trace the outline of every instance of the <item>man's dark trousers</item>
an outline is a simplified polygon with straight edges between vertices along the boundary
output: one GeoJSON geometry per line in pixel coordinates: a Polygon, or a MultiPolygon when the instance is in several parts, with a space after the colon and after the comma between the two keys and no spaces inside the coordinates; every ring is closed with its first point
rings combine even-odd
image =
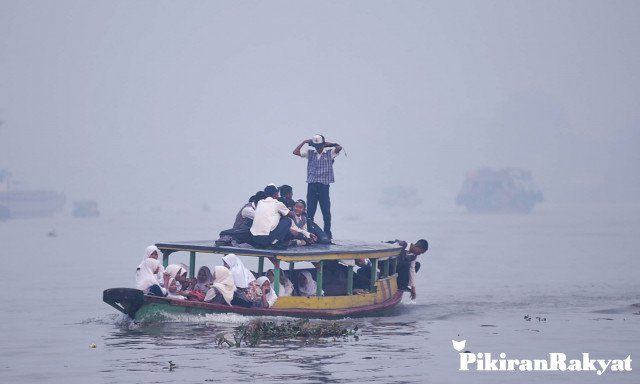
{"type": "Polygon", "coordinates": [[[317,203],[319,203],[323,218],[324,224],[324,232],[332,239],[331,226],[331,219],[329,190],[330,184],[317,183],[313,182],[314,183],[308,183],[307,200],[307,218],[313,222],[317,207],[317,203]]]}
{"type": "Polygon", "coordinates": [[[293,237],[290,232],[290,230],[292,223],[291,219],[287,217],[282,217],[279,222],[277,226],[271,231],[269,235],[255,236],[252,237],[253,245],[259,248],[266,248],[274,245],[274,242],[279,243],[289,240],[293,237]]]}

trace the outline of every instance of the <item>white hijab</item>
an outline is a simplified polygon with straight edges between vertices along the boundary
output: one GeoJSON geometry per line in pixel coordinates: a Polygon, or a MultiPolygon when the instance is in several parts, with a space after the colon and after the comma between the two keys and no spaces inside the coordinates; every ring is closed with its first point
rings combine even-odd
{"type": "Polygon", "coordinates": [[[179,282],[177,281],[173,278],[169,279],[169,280],[167,289],[168,293],[166,297],[171,299],[180,300],[186,300],[186,298],[184,296],[177,294],[169,292],[169,287],[173,284],[171,283],[175,282],[177,287],[179,286],[179,282]]]}
{"type": "Polygon", "coordinates": [[[209,289],[210,288],[206,286],[212,283],[214,279],[210,270],[207,266],[202,266],[199,270],[197,275],[196,276],[196,283],[194,287],[194,291],[195,290],[206,293],[209,289]],[[200,282],[198,278],[200,271],[202,271],[204,270],[206,277],[204,282],[200,282]]]}
{"type": "Polygon", "coordinates": [[[208,291],[204,301],[210,301],[216,296],[218,292],[221,293],[225,301],[230,305],[234,295],[236,288],[233,277],[229,269],[223,266],[215,266],[213,274],[213,279],[212,288],[208,291]]]}
{"type": "MultiPolygon", "coordinates": [[[[143,259],[142,260],[143,263],[145,259],[150,258],[150,257],[153,252],[156,252],[158,256],[157,257],[158,262],[163,256],[163,253],[161,252],[159,248],[154,245],[150,245],[152,246],[148,246],[145,250],[145,255],[143,259]]],[[[164,268],[160,263],[160,267],[158,270],[157,277],[159,281],[159,285],[162,287],[164,285],[163,276],[164,272],[164,268]]]]}
{"type": "Polygon", "coordinates": [[[182,275],[188,271],[183,267],[183,266],[175,264],[170,264],[172,265],[168,265],[165,269],[165,272],[168,273],[171,278],[176,279],[178,290],[182,290],[182,286],[180,282],[178,281],[177,280],[177,276],[182,275]]]}
{"type": "Polygon", "coordinates": [[[169,274],[171,278],[176,278],[176,276],[183,275],[186,271],[182,266],[175,264],[171,264],[166,267],[165,271],[169,274]]]}
{"type": "Polygon", "coordinates": [[[244,266],[242,262],[236,255],[231,253],[223,257],[223,261],[227,264],[232,275],[237,288],[247,288],[250,282],[256,280],[254,276],[249,269],[244,266]]]}
{"type": "Polygon", "coordinates": [[[136,272],[136,288],[143,291],[147,293],[150,287],[154,285],[160,285],[155,272],[161,266],[159,261],[155,259],[151,258],[145,258],[139,266],[136,272]]]}
{"type": "MultiPolygon", "coordinates": [[[[278,297],[275,293],[273,287],[274,286],[272,286],[268,294],[267,298],[266,298],[270,308],[271,308],[276,301],[278,297]]],[[[256,281],[260,287],[266,282],[270,280],[265,276],[260,276],[256,281]]]]}
{"type": "MultiPolygon", "coordinates": [[[[280,280],[284,280],[284,284],[280,282],[279,283],[279,291],[278,296],[281,297],[288,296],[292,296],[294,288],[292,283],[287,277],[281,269],[280,276],[280,280]]],[[[268,275],[270,271],[274,271],[271,268],[268,272],[267,270],[267,275],[268,275]]],[[[275,279],[275,274],[274,276],[274,281],[275,279]]],[[[272,283],[272,287],[273,285],[275,283],[272,283]]]]}
{"type": "Polygon", "coordinates": [[[300,285],[299,283],[298,290],[300,294],[301,295],[308,296],[312,296],[316,295],[317,285],[315,281],[313,279],[310,272],[308,271],[302,271],[301,273],[306,279],[306,284],[304,285],[300,285]]]}

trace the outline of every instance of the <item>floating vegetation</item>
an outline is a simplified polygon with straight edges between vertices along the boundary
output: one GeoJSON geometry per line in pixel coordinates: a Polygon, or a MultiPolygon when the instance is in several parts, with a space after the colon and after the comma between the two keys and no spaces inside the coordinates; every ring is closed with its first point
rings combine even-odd
{"type": "MultiPolygon", "coordinates": [[[[535,319],[539,322],[545,322],[547,321],[546,317],[544,317],[536,316],[535,319]]],[[[531,321],[532,319],[532,317],[530,315],[526,314],[524,316],[524,320],[527,321],[531,321]]]]}
{"type": "Polygon", "coordinates": [[[253,347],[265,340],[311,339],[326,338],[332,337],[335,338],[345,338],[353,336],[355,340],[359,340],[357,334],[358,329],[357,325],[352,328],[346,327],[341,323],[333,321],[312,322],[307,319],[303,319],[288,321],[282,323],[278,323],[271,321],[264,321],[257,319],[245,324],[235,327],[232,337],[233,341],[229,341],[226,334],[221,334],[216,337],[217,346],[240,347],[243,345],[253,347]]]}

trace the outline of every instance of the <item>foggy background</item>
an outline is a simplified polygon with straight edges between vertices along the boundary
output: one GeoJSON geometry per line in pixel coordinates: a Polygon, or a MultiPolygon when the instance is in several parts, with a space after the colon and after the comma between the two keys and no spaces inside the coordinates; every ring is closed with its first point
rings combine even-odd
{"type": "Polygon", "coordinates": [[[481,167],[517,166],[531,170],[547,204],[636,204],[640,202],[640,48],[640,3],[631,1],[378,2],[368,1],[331,2],[1,1],[0,6],[0,142],[0,164],[26,185],[61,190],[69,199],[96,198],[102,211],[166,210],[197,211],[204,203],[232,214],[256,191],[268,183],[293,185],[295,198],[305,198],[306,161],[291,154],[296,145],[317,132],[343,145],[346,151],[336,161],[332,200],[337,219],[377,206],[382,188],[400,185],[417,187],[427,209],[452,207],[467,171],[481,167]]]}

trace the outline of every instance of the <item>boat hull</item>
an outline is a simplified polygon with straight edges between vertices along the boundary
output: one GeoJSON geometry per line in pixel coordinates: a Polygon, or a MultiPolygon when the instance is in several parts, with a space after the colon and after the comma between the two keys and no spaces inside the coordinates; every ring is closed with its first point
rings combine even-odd
{"type": "Polygon", "coordinates": [[[166,313],[202,315],[220,313],[236,313],[244,315],[263,316],[280,316],[314,318],[337,318],[367,316],[382,313],[394,307],[401,301],[403,292],[397,289],[396,280],[396,274],[387,278],[378,280],[375,292],[342,296],[304,297],[297,296],[285,297],[280,297],[274,306],[270,308],[249,308],[186,300],[177,300],[147,295],[142,295],[141,291],[134,290],[137,294],[129,292],[127,299],[118,299],[123,293],[114,294],[114,291],[123,289],[106,290],[104,294],[104,301],[136,320],[142,320],[155,317],[166,313]]]}

